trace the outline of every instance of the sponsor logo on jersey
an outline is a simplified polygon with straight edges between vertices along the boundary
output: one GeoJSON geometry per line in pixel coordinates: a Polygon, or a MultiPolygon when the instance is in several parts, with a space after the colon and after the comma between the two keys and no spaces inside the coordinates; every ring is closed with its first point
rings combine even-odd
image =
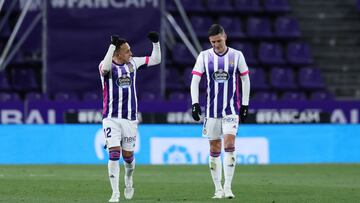
{"type": "Polygon", "coordinates": [[[221,69],[217,71],[212,74],[212,76],[213,80],[214,80],[219,83],[223,83],[227,81],[229,78],[229,74],[225,71],[221,69]]]}
{"type": "Polygon", "coordinates": [[[118,78],[116,81],[116,83],[119,87],[124,88],[128,88],[131,84],[131,79],[130,77],[126,75],[123,75],[119,77],[118,78]]]}

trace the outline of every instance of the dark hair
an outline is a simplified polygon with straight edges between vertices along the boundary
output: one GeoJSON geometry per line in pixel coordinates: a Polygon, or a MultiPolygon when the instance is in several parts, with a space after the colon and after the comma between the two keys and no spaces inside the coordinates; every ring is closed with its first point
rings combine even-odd
{"type": "Polygon", "coordinates": [[[217,24],[214,24],[209,28],[208,33],[208,37],[213,36],[219,34],[223,34],[225,32],[223,27],[221,25],[217,24]]]}
{"type": "Polygon", "coordinates": [[[127,43],[127,40],[123,38],[119,38],[118,42],[117,42],[115,51],[119,51],[121,46],[126,43],[127,43]]]}

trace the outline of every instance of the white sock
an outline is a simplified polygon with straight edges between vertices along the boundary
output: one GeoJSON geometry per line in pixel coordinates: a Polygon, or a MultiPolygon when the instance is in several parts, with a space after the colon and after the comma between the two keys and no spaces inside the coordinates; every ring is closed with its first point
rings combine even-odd
{"type": "Polygon", "coordinates": [[[234,152],[225,152],[224,161],[224,177],[225,179],[224,188],[230,188],[231,190],[231,185],[235,169],[236,163],[236,157],[234,156],[234,152]]]}
{"type": "Polygon", "coordinates": [[[108,170],[109,178],[111,186],[113,193],[119,193],[119,179],[120,171],[119,162],[118,160],[114,161],[110,160],[108,162],[108,170]]]}
{"type": "Polygon", "coordinates": [[[222,167],[221,158],[220,156],[216,157],[209,156],[209,165],[211,173],[212,178],[215,186],[215,190],[222,190],[221,179],[222,181],[222,167]]]}
{"type": "Polygon", "coordinates": [[[125,186],[128,187],[133,187],[133,181],[132,179],[135,167],[135,157],[131,163],[128,163],[124,161],[125,175],[124,174],[125,182],[125,186]]]}

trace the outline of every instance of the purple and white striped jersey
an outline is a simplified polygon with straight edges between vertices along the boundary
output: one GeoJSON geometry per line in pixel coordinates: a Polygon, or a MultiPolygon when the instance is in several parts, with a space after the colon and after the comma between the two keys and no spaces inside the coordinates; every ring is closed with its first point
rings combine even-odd
{"type": "Polygon", "coordinates": [[[138,109],[136,89],[136,79],[137,69],[141,66],[149,63],[149,56],[145,57],[133,57],[128,64],[117,64],[113,61],[111,66],[110,73],[103,75],[101,74],[102,70],[103,61],[100,63],[99,68],[101,79],[103,91],[103,118],[121,118],[131,120],[138,120],[137,109],[138,109]]]}
{"type": "Polygon", "coordinates": [[[217,55],[212,48],[200,52],[192,72],[192,74],[200,76],[200,77],[205,73],[207,81],[207,94],[206,113],[206,117],[215,118],[221,118],[227,115],[238,115],[240,106],[239,91],[239,80],[240,80],[239,76],[247,75],[249,72],[245,59],[241,51],[228,47],[227,51],[223,55],[217,55]]]}

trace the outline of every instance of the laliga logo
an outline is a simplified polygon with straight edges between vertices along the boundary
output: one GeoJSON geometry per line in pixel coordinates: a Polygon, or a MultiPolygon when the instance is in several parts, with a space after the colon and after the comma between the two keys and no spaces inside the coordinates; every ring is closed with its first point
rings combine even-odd
{"type": "Polygon", "coordinates": [[[192,163],[192,159],[191,156],[187,150],[186,147],[174,145],[173,145],[168,148],[168,150],[163,154],[164,163],[171,164],[183,164],[192,163]]]}
{"type": "MultiPolygon", "coordinates": [[[[99,160],[104,160],[105,158],[105,151],[107,155],[107,150],[104,149],[105,143],[105,136],[102,128],[96,132],[94,139],[94,148],[96,156],[99,160]]],[[[138,153],[138,152],[140,148],[140,142],[139,133],[135,142],[135,146],[134,153],[138,153]]]]}

